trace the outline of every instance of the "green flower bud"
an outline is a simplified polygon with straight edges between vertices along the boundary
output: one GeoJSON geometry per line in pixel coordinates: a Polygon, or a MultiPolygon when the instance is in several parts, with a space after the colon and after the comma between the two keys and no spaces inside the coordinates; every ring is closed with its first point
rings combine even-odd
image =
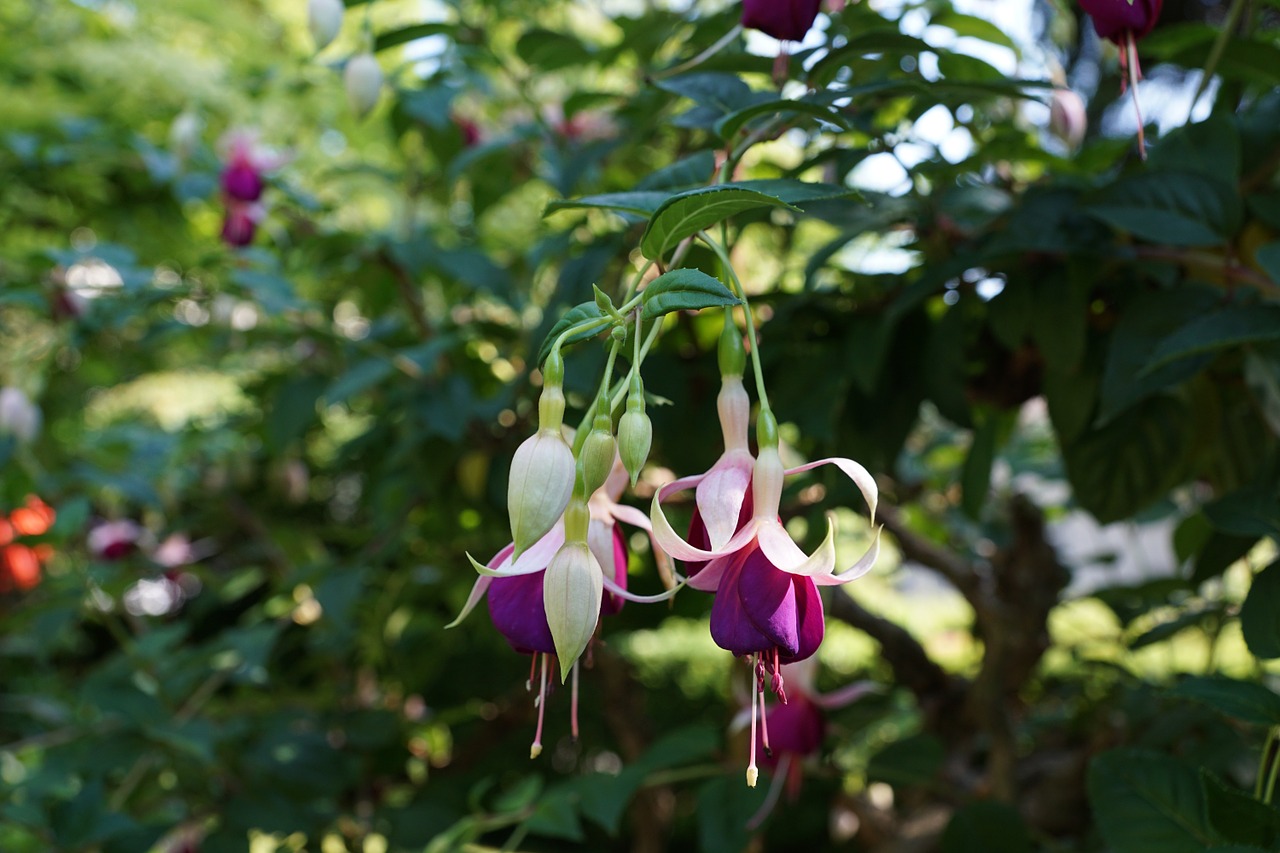
{"type": "Polygon", "coordinates": [[[640,472],[648,457],[652,442],[652,424],[645,411],[643,385],[638,373],[632,373],[626,411],[620,421],[618,435],[619,450],[623,464],[630,476],[632,487],[636,484],[640,472]]]}
{"type": "Polygon", "coordinates": [[[591,432],[587,437],[581,451],[581,461],[586,495],[590,496],[604,484],[613,468],[617,452],[617,443],[612,432],[612,422],[607,398],[602,398],[596,403],[596,413],[591,432]]]}
{"type": "Polygon", "coordinates": [[[746,361],[746,352],[743,344],[742,335],[734,322],[731,309],[725,309],[724,324],[718,347],[718,360],[721,376],[741,376],[745,373],[746,361]]]}

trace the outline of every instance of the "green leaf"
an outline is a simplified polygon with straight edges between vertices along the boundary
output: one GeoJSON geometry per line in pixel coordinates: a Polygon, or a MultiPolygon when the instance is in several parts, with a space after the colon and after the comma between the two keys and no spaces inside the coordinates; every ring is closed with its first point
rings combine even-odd
{"type": "Polygon", "coordinates": [[[1280,838],[1280,811],[1255,799],[1245,792],[1228,785],[1207,769],[1201,768],[1200,775],[1210,825],[1224,838],[1232,842],[1269,850],[1276,850],[1276,843],[1280,838]]]}
{"type": "Polygon", "coordinates": [[[867,766],[867,779],[873,781],[881,781],[900,786],[927,784],[935,775],[945,759],[945,749],[938,739],[930,735],[921,734],[908,737],[889,744],[871,757],[867,766]]]}
{"type": "Polygon", "coordinates": [[[1202,702],[1231,717],[1259,725],[1280,725],[1280,696],[1259,683],[1242,681],[1222,676],[1208,677],[1191,677],[1184,680],[1172,689],[1170,694],[1202,702]]]}
{"type": "Polygon", "coordinates": [[[1277,560],[1256,574],[1240,612],[1241,626],[1246,644],[1252,654],[1264,660],[1280,657],[1280,560],[1277,560]]]}
{"type": "Polygon", "coordinates": [[[754,788],[748,787],[740,776],[724,775],[711,780],[699,788],[697,794],[698,849],[704,853],[740,853],[747,848],[752,834],[745,825],[762,805],[767,788],[762,784],[754,788]]]}
{"type": "Polygon", "coordinates": [[[687,98],[698,104],[723,112],[730,112],[751,105],[758,97],[769,98],[767,94],[754,92],[738,75],[720,72],[695,72],[661,80],[656,83],[658,88],[687,98]]]}
{"type": "Polygon", "coordinates": [[[1246,356],[1244,374],[1245,382],[1262,416],[1274,435],[1280,436],[1280,352],[1275,347],[1251,350],[1246,356]]]}
{"type": "Polygon", "coordinates": [[[1168,490],[1190,476],[1187,460],[1194,429],[1186,406],[1168,397],[1159,397],[1143,402],[1101,427],[1086,432],[1064,450],[1064,463],[1076,500],[1103,524],[1127,518],[1164,496],[1168,490]]]}
{"type": "Polygon", "coordinates": [[[561,786],[549,792],[538,802],[533,814],[523,824],[529,832],[541,836],[579,842],[585,839],[577,808],[577,798],[571,786],[561,786]]]}
{"type": "Polygon", "coordinates": [[[741,212],[761,207],[781,207],[799,212],[799,209],[776,197],[759,191],[727,186],[715,186],[682,193],[667,200],[654,214],[641,240],[641,248],[647,258],[659,259],[685,238],[741,212]]]}
{"type": "MultiPolygon", "coordinates": [[[[573,326],[585,321],[599,319],[604,316],[594,301],[581,303],[568,311],[549,331],[539,350],[537,363],[540,367],[545,361],[558,337],[573,326]]],[[[596,329],[576,332],[566,337],[562,346],[566,346],[599,335],[608,329],[608,326],[601,326],[596,329]]]]}
{"type": "Polygon", "coordinates": [[[1122,748],[1103,753],[1092,761],[1088,775],[1088,794],[1099,830],[1114,853],[1203,853],[1207,845],[1219,840],[1209,825],[1200,780],[1195,768],[1168,756],[1133,748],[1122,748]]]}
{"type": "Polygon", "coordinates": [[[1255,259],[1273,282],[1280,284],[1280,241],[1275,241],[1262,246],[1255,251],[1255,259]]]}
{"type": "Polygon", "coordinates": [[[358,363],[345,373],[340,376],[327,388],[322,396],[322,400],[325,405],[340,403],[380,383],[391,376],[395,371],[393,364],[384,358],[369,358],[358,363]]]}
{"type": "Polygon", "coordinates": [[[990,484],[991,471],[994,464],[1001,427],[1000,418],[992,414],[977,420],[971,445],[963,463],[961,475],[962,500],[961,505],[965,514],[974,519],[978,519],[986,499],[990,484]]]}
{"type": "Polygon", "coordinates": [[[573,199],[557,199],[547,203],[542,216],[547,216],[558,211],[574,209],[603,209],[648,217],[672,196],[664,191],[635,191],[594,195],[573,199]]]}
{"type": "Polygon", "coordinates": [[[953,815],[942,837],[941,853],[1031,853],[1033,846],[1028,828],[1016,809],[1006,804],[993,802],[976,802],[962,808],[953,815]]]}
{"type": "Polygon", "coordinates": [[[1088,307],[1088,285],[1064,276],[1051,276],[1035,283],[1033,308],[1030,320],[1030,332],[1047,364],[1051,368],[1065,371],[1075,369],[1084,353],[1087,335],[1088,307]]]}
{"type": "Polygon", "coordinates": [[[583,65],[591,62],[593,55],[591,50],[579,40],[569,35],[540,28],[535,28],[524,33],[516,43],[516,53],[528,65],[545,70],[556,70],[583,65]]]}
{"type": "Polygon", "coordinates": [[[753,105],[730,113],[716,123],[715,133],[723,139],[730,139],[754,119],[772,115],[789,116],[805,116],[812,117],[844,130],[848,130],[854,127],[853,121],[838,109],[826,104],[803,100],[779,99],[753,105]]]}
{"type": "MultiPolygon", "coordinates": [[[[670,191],[705,184],[711,179],[715,171],[715,151],[703,150],[687,156],[649,174],[636,185],[637,191],[665,190],[670,191]]],[[[662,202],[658,201],[647,213],[651,213],[662,202]]]]}
{"type": "Polygon", "coordinates": [[[1083,208],[1085,212],[1117,229],[1153,243],[1176,246],[1219,246],[1228,241],[1238,227],[1242,216],[1240,199],[1231,185],[1197,173],[1148,172],[1124,178],[1102,191],[1094,201],[1083,208]]]}
{"type": "Polygon", "coordinates": [[[1212,604],[1183,612],[1172,618],[1158,623],[1128,643],[1128,648],[1133,651],[1165,641],[1189,628],[1203,625],[1211,619],[1217,619],[1221,617],[1223,609],[1220,605],[1212,604]]]}
{"type": "Polygon", "coordinates": [[[421,23],[378,34],[374,41],[374,52],[378,52],[427,37],[438,35],[451,35],[455,29],[452,25],[443,23],[421,23]]]}
{"type": "Polygon", "coordinates": [[[645,319],[653,319],[675,311],[696,310],[705,308],[737,305],[741,302],[722,282],[698,270],[687,268],[682,268],[665,273],[652,281],[642,292],[643,315],[645,319]]]}
{"type": "Polygon", "coordinates": [[[1164,339],[1155,349],[1140,372],[1141,376],[1178,359],[1209,353],[1248,343],[1257,343],[1280,340],[1280,305],[1232,305],[1193,320],[1164,339]]]}
{"type": "Polygon", "coordinates": [[[1100,393],[1099,423],[1106,422],[1123,410],[1160,391],[1181,384],[1208,364],[1208,356],[1200,356],[1172,363],[1140,376],[1139,371],[1148,361],[1153,350],[1160,342],[1211,310],[1219,302],[1219,294],[1205,286],[1187,286],[1168,291],[1146,293],[1126,304],[1109,342],[1100,393]]]}
{"type": "Polygon", "coordinates": [[[1228,534],[1241,537],[1250,537],[1255,540],[1268,535],[1280,541],[1280,498],[1270,486],[1241,488],[1206,505],[1203,512],[1216,529],[1228,534]]]}
{"type": "Polygon", "coordinates": [[[950,28],[960,36],[971,37],[1009,48],[1018,55],[1019,51],[1016,44],[1002,29],[986,19],[960,13],[947,11],[933,17],[929,24],[950,28]]]}

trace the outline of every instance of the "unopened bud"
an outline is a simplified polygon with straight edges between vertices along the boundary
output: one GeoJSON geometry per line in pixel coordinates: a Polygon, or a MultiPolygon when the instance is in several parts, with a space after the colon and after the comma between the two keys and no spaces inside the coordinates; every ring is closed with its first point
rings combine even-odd
{"type": "Polygon", "coordinates": [[[746,366],[746,354],[741,334],[733,320],[731,309],[725,309],[724,325],[718,346],[718,359],[721,376],[742,376],[746,366]]]}
{"type": "Polygon", "coordinates": [[[1059,88],[1054,90],[1050,104],[1050,130],[1072,150],[1078,148],[1083,141],[1087,128],[1087,114],[1085,105],[1081,96],[1072,89],[1059,88]]]}
{"type": "Polygon", "coordinates": [[[612,470],[618,451],[618,445],[612,433],[612,421],[609,411],[607,398],[601,398],[597,403],[593,426],[582,447],[581,457],[586,495],[591,495],[604,484],[612,470]]]}
{"type": "Polygon", "coordinates": [[[585,541],[566,541],[549,563],[543,579],[544,605],[548,623],[560,663],[562,682],[566,679],[593,636],[599,619],[603,590],[603,574],[598,562],[585,541]]]}
{"type": "Polygon", "coordinates": [[[40,410],[23,391],[14,387],[0,388],[0,434],[10,434],[21,443],[28,443],[34,439],[39,431],[42,419],[40,410]]]}
{"type": "Polygon", "coordinates": [[[383,81],[383,73],[375,57],[370,53],[364,53],[353,57],[348,61],[344,73],[344,81],[347,97],[352,110],[357,116],[362,118],[372,111],[380,98],[383,81]]]}
{"type": "Polygon", "coordinates": [[[523,443],[513,456],[508,485],[508,508],[514,545],[513,559],[551,530],[564,512],[572,493],[576,472],[573,453],[557,425],[554,429],[541,429],[523,443]]]}
{"type": "Polygon", "coordinates": [[[640,472],[648,458],[652,443],[652,424],[645,411],[643,385],[638,372],[632,374],[631,385],[628,395],[626,411],[620,421],[618,433],[618,443],[621,459],[630,477],[631,486],[635,486],[640,472]]]}
{"type": "Polygon", "coordinates": [[[332,42],[341,30],[345,8],[341,0],[309,0],[308,9],[308,26],[317,51],[321,50],[332,42]]]}

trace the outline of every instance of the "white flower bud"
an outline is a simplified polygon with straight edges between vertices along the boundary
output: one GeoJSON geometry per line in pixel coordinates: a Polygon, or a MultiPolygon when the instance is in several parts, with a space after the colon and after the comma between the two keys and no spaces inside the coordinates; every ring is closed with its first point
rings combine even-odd
{"type": "Polygon", "coordinates": [[[1050,104],[1050,130],[1072,150],[1078,148],[1083,141],[1087,128],[1087,114],[1085,105],[1081,96],[1072,89],[1059,88],[1054,90],[1050,104]]]}
{"type": "Polygon", "coordinates": [[[372,111],[380,98],[383,81],[383,73],[375,57],[370,52],[353,56],[347,63],[344,73],[344,81],[347,97],[352,110],[357,116],[362,118],[372,111]]]}
{"type": "Polygon", "coordinates": [[[572,493],[576,472],[576,466],[572,450],[558,429],[540,429],[517,449],[512,460],[508,486],[508,508],[514,545],[513,559],[551,530],[564,512],[572,493]]]}
{"type": "Polygon", "coordinates": [[[308,26],[317,51],[321,50],[332,42],[338,35],[342,26],[345,8],[341,0],[309,0],[308,11],[308,26]]]}
{"type": "Polygon", "coordinates": [[[569,541],[562,546],[553,558],[544,575],[544,603],[547,620],[556,648],[556,654],[560,664],[562,681],[566,678],[592,638],[598,623],[603,592],[603,577],[599,562],[584,541],[569,541]]]}
{"type": "Polygon", "coordinates": [[[27,443],[33,440],[39,432],[42,418],[40,410],[22,390],[12,387],[0,388],[0,434],[8,434],[13,436],[21,443],[27,443]]]}

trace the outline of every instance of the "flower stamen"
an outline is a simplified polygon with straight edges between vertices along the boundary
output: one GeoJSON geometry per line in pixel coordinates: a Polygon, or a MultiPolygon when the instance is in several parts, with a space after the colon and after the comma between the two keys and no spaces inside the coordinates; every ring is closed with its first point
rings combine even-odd
{"type": "Polygon", "coordinates": [[[530,749],[530,759],[536,759],[542,751],[542,735],[548,683],[549,654],[535,655],[535,665],[538,657],[541,657],[540,685],[539,694],[536,702],[538,709],[538,718],[535,737],[530,749]]]}

